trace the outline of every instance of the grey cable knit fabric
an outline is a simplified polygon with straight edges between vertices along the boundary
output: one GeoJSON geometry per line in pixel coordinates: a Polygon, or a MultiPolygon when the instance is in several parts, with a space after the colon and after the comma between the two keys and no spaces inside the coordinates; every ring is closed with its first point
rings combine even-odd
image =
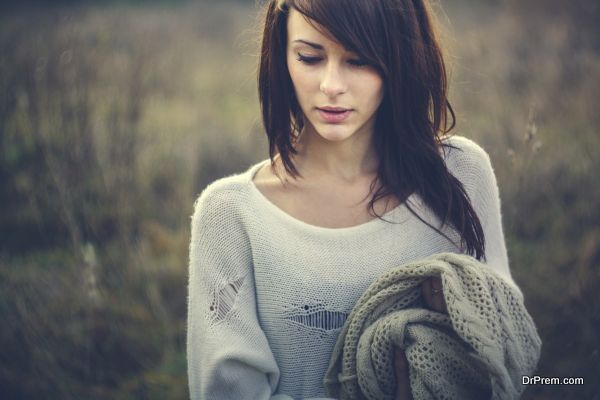
{"type": "Polygon", "coordinates": [[[541,350],[541,341],[533,321],[525,308],[522,296],[513,284],[473,257],[462,254],[440,253],[393,269],[379,277],[358,300],[338,337],[324,381],[328,395],[342,400],[353,399],[394,400],[396,391],[394,362],[394,346],[404,349],[408,361],[411,390],[415,400],[430,399],[518,399],[525,388],[521,383],[521,375],[530,375],[535,371],[541,350]],[[440,277],[443,285],[443,293],[448,309],[448,315],[425,309],[421,293],[421,283],[430,276],[440,277]]]}

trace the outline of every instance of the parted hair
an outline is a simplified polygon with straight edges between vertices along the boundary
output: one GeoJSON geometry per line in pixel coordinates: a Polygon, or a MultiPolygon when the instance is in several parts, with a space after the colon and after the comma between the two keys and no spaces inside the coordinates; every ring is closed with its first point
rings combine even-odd
{"type": "MultiPolygon", "coordinates": [[[[296,178],[301,176],[293,164],[292,155],[297,154],[294,145],[304,125],[304,117],[295,95],[286,60],[287,30],[287,17],[291,8],[299,12],[317,29],[363,59],[379,73],[383,80],[384,96],[377,113],[373,138],[376,153],[379,159],[378,178],[371,186],[369,212],[380,219],[373,206],[377,200],[393,195],[403,204],[412,193],[417,193],[443,224],[449,224],[460,234],[461,242],[458,246],[478,259],[485,258],[485,239],[480,221],[461,182],[448,171],[440,151],[443,147],[453,147],[441,139],[455,127],[455,115],[447,97],[448,91],[446,68],[433,25],[432,13],[426,0],[269,0],[264,6],[264,21],[258,78],[259,97],[263,122],[269,143],[269,154],[272,164],[277,153],[287,173],[296,178]]],[[[445,234],[422,219],[406,202],[406,206],[420,220],[450,240],[445,234]]]]}

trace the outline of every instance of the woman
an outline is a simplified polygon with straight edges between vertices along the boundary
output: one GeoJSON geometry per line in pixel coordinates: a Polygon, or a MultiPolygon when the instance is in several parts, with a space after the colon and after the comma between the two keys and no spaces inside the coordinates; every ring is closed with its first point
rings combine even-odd
{"type": "MultiPolygon", "coordinates": [[[[471,254],[511,280],[501,220],[499,192],[488,154],[478,145],[467,138],[443,136],[450,130],[447,113],[454,117],[447,99],[445,69],[425,2],[418,0],[270,0],[266,8],[259,76],[259,91],[264,123],[269,142],[270,159],[250,167],[246,172],[217,180],[205,189],[195,204],[190,251],[188,338],[188,372],[192,399],[304,399],[324,397],[323,378],[339,331],[357,299],[379,274],[404,263],[444,251],[471,254]]],[[[446,312],[440,280],[429,279],[422,286],[423,297],[429,309],[446,312]]],[[[406,359],[401,351],[396,351],[397,399],[411,397],[406,359]]]]}

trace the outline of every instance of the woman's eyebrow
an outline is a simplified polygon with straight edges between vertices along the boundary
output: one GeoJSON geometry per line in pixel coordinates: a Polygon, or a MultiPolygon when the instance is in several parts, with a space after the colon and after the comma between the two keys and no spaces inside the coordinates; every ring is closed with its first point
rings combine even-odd
{"type": "Polygon", "coordinates": [[[324,50],[324,48],[322,45],[304,40],[302,39],[296,39],[298,40],[294,40],[293,43],[300,42],[319,50],[324,50]]]}

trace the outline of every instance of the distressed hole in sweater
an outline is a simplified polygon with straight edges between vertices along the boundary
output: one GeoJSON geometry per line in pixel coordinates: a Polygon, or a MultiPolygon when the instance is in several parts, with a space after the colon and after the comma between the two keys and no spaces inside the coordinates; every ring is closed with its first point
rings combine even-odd
{"type": "Polygon", "coordinates": [[[209,311],[211,322],[215,323],[223,320],[231,310],[237,298],[238,293],[244,281],[244,276],[234,281],[228,283],[218,290],[213,292],[212,301],[209,307],[209,311]]]}
{"type": "Polygon", "coordinates": [[[286,316],[286,319],[299,323],[312,328],[321,329],[327,331],[342,328],[348,316],[348,313],[337,311],[325,310],[322,305],[313,306],[307,305],[302,305],[301,309],[303,312],[286,316]]]}

